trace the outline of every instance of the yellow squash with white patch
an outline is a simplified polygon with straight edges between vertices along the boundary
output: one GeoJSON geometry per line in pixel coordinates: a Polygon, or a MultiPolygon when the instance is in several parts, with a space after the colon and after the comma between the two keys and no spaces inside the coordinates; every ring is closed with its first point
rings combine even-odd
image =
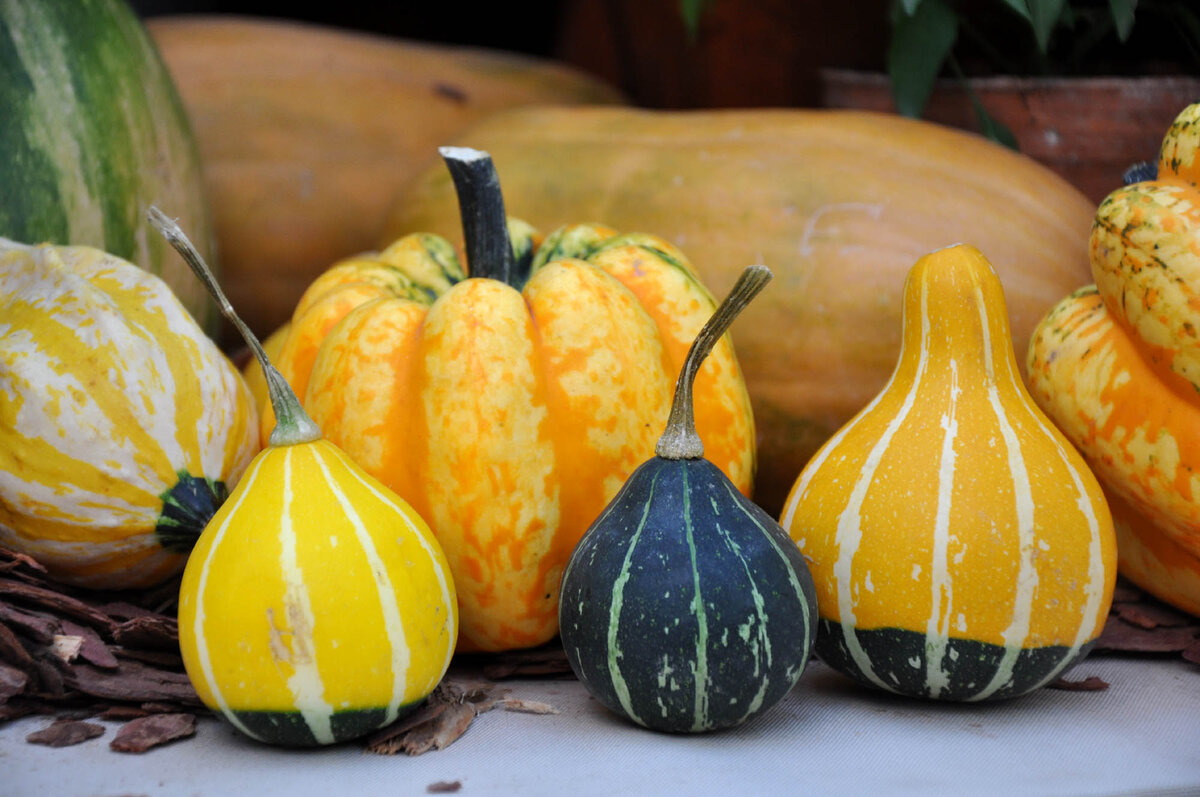
{"type": "Polygon", "coordinates": [[[911,269],[904,288],[902,348],[897,366],[887,386],[825,445],[801,473],[786,503],[782,522],[812,566],[820,615],[817,650],[823,661],[868,685],[902,694],[948,700],[984,700],[1022,695],[1052,680],[1086,654],[1104,625],[1116,576],[1116,547],[1111,517],[1098,483],[1080,456],[1035,405],[1019,379],[1000,282],[987,260],[974,247],[958,245],[925,256],[911,269]]]}
{"type": "Polygon", "coordinates": [[[457,623],[454,586],[444,554],[422,519],[401,499],[361,469],[321,434],[259,344],[235,313],[185,236],[173,223],[152,209],[154,222],[204,281],[229,319],[245,337],[261,367],[273,407],[280,417],[267,447],[254,458],[238,486],[204,530],[186,566],[181,583],[178,614],[180,648],[188,676],[203,702],[248,736],[267,743],[290,746],[326,745],[358,737],[388,724],[420,704],[440,682],[453,654],[457,623]]]}
{"type": "MultiPolygon", "coordinates": [[[[579,225],[558,230],[535,248],[536,234],[507,223],[491,159],[481,152],[452,150],[445,155],[460,187],[470,278],[466,278],[448,244],[434,236],[406,236],[375,257],[341,264],[317,279],[301,300],[281,351],[279,367],[324,432],[367,470],[408,500],[430,524],[447,553],[457,586],[462,616],[461,649],[497,650],[537,646],[556,636],[559,577],[576,542],[637,466],[651,456],[669,412],[674,382],[692,339],[716,306],[680,251],[652,235],[621,235],[600,226],[579,225]]],[[[747,496],[753,483],[755,440],[749,398],[728,338],[719,343],[696,378],[695,415],[707,456],[747,496]]],[[[274,422],[264,411],[264,431],[274,422]]]]}
{"type": "Polygon", "coordinates": [[[0,238],[0,544],[33,556],[65,583],[94,588],[135,588],[151,586],[178,572],[205,524],[258,450],[258,418],[250,393],[234,367],[202,331],[165,282],[130,263],[91,247],[29,246],[0,238]]]}

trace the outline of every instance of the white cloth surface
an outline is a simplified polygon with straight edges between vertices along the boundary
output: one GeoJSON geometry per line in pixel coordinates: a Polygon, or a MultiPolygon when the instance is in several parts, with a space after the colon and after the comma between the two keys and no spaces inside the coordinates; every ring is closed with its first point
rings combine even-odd
{"type": "Polygon", "coordinates": [[[574,680],[521,680],[502,683],[514,697],[551,703],[561,713],[543,716],[497,710],[478,716],[464,736],[446,749],[415,757],[370,755],[356,742],[318,751],[276,749],[249,741],[215,718],[202,718],[195,737],[138,755],[113,753],[107,746],[119,725],[112,723],[105,735],[74,747],[55,749],[25,743],[25,736],[49,723],[46,717],[27,718],[0,726],[0,796],[41,797],[140,794],[168,797],[244,795],[423,795],[432,783],[459,782],[458,795],[586,796],[591,795],[941,795],[1200,795],[1200,669],[1183,661],[1105,657],[1086,659],[1068,675],[1073,680],[1096,674],[1111,686],[1099,692],[1040,691],[1022,698],[991,704],[944,704],[900,698],[865,689],[818,663],[813,663],[787,698],[760,718],[732,731],[696,736],[669,736],[631,726],[606,711],[574,680]]]}

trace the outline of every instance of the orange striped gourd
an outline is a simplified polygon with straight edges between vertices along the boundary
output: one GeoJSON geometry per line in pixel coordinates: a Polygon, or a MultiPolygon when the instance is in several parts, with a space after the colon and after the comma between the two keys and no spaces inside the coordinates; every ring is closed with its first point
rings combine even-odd
{"type": "Polygon", "coordinates": [[[1026,356],[1032,395],[1085,456],[1114,502],[1121,542],[1118,550],[1121,572],[1147,591],[1185,610],[1200,614],[1200,160],[1200,103],[1182,110],[1163,140],[1155,179],[1135,183],[1112,192],[1097,209],[1089,246],[1094,284],[1076,291],[1052,308],[1035,330],[1026,356]]]}
{"type": "Polygon", "coordinates": [[[258,419],[250,393],[234,367],[203,332],[165,282],[130,263],[92,247],[27,246],[0,237],[0,544],[33,556],[63,582],[93,588],[135,588],[151,586],[178,572],[205,524],[258,450],[258,419]]]}
{"type": "MultiPolygon", "coordinates": [[[[415,507],[438,535],[452,567],[461,606],[461,649],[496,650],[536,646],[556,636],[559,576],[574,545],[637,466],[650,457],[669,412],[674,379],[695,335],[716,305],[678,249],[650,235],[618,235],[602,226],[576,225],[551,234],[533,251],[535,236],[507,223],[494,167],[484,152],[451,149],[444,154],[460,185],[470,278],[427,236],[402,238],[381,254],[387,262],[342,264],[318,279],[301,300],[280,356],[280,369],[329,438],[415,507]]],[[[696,378],[696,420],[708,456],[745,495],[750,493],[754,468],[755,437],[749,399],[730,341],[723,337],[696,378]]],[[[264,431],[273,422],[265,410],[264,431]]]]}
{"type": "Polygon", "coordinates": [[[902,347],[897,366],[885,388],[825,445],[799,475],[781,519],[813,568],[820,618],[816,651],[832,666],[872,686],[907,695],[950,700],[980,700],[1020,695],[1048,682],[1083,656],[1102,630],[1115,582],[1115,544],[1110,514],[1094,476],[1077,453],[1034,404],[1021,383],[1013,351],[1001,285],[987,260],[973,247],[958,245],[922,257],[910,271],[904,290],[902,347]]]}
{"type": "Polygon", "coordinates": [[[245,337],[262,368],[279,421],[268,445],[250,464],[241,482],[204,530],[184,570],[179,599],[179,643],[187,673],[203,703],[248,736],[267,743],[292,746],[326,745],[357,737],[388,724],[419,705],[433,691],[450,664],[457,627],[454,585],[443,553],[421,518],[402,500],[362,470],[322,436],[250,332],[235,314],[204,264],[178,227],[152,208],[154,222],[202,278],[229,319],[245,337]]]}

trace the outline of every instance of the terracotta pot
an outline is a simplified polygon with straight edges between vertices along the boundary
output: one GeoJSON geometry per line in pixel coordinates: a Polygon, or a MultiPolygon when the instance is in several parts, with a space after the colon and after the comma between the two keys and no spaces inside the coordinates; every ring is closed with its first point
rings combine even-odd
{"type": "MultiPolygon", "coordinates": [[[[1185,106],[1200,99],[1200,77],[1156,76],[1150,77],[1042,78],[972,78],[969,85],[991,115],[1012,129],[1022,152],[1041,162],[1072,183],[1097,204],[1121,183],[1123,171],[1136,162],[1156,159],[1163,132],[1185,106]]],[[[888,79],[884,74],[842,70],[821,71],[821,103],[824,107],[895,111],[888,79]]],[[[923,118],[962,129],[980,131],[969,94],[956,80],[939,81],[923,118]]]]}

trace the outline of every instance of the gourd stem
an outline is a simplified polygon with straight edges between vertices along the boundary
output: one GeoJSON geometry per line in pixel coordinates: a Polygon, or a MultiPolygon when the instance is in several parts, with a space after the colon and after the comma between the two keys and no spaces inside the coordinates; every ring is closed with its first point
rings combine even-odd
{"type": "Polygon", "coordinates": [[[773,277],[772,272],[764,265],[754,265],[746,268],[731,291],[698,333],[689,350],[678,378],[670,414],[665,429],[656,446],[656,455],[666,459],[697,459],[703,457],[703,445],[695,427],[693,392],[695,377],[708,354],[742,310],[765,286],[773,277]]]}
{"type": "Polygon", "coordinates": [[[271,446],[290,445],[314,441],[321,438],[320,429],[305,411],[288,382],[270,362],[258,339],[236,313],[208,266],[179,226],[153,204],[147,211],[148,220],[180,254],[216,301],[223,315],[233,324],[252,351],[259,363],[267,382],[269,397],[277,419],[276,426],[268,439],[271,446]]]}
{"type": "Polygon", "coordinates": [[[438,150],[446,163],[454,183],[459,203],[469,275],[497,280],[518,288],[515,260],[508,232],[506,214],[498,176],[489,153],[463,147],[443,147],[438,150]]]}

